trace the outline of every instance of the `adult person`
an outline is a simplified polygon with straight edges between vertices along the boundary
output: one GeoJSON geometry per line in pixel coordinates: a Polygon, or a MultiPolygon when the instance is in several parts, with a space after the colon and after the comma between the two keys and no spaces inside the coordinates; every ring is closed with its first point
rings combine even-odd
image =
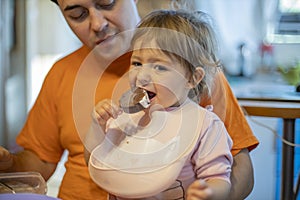
{"type": "MultiPolygon", "coordinates": [[[[46,180],[53,174],[64,150],[69,150],[68,159],[65,164],[66,172],[63,178],[58,196],[64,200],[85,199],[106,199],[107,193],[99,188],[90,178],[84,158],[84,148],[77,131],[72,112],[72,94],[76,76],[81,64],[92,49],[101,43],[110,47],[114,47],[114,35],[126,30],[134,28],[140,20],[136,6],[137,0],[51,0],[59,5],[61,11],[69,26],[84,45],[79,49],[55,63],[47,75],[37,99],[29,114],[26,122],[17,139],[17,143],[25,149],[15,154],[10,154],[5,148],[0,148],[0,172],[33,171],[39,171],[46,180]]],[[[226,127],[234,142],[232,152],[234,160],[231,177],[232,187],[229,199],[243,199],[251,192],[253,185],[253,171],[249,152],[259,143],[251,131],[243,114],[223,74],[215,82],[224,86],[226,90],[226,95],[217,102],[211,102],[209,97],[200,104],[204,106],[213,103],[217,114],[223,119],[226,127]],[[222,112],[218,113],[218,102],[226,102],[225,119],[222,112]]],[[[115,81],[120,77],[120,71],[126,72],[119,66],[126,66],[129,62],[122,60],[117,64],[113,65],[111,69],[117,69],[107,74],[107,85],[101,89],[101,98],[109,98],[115,81]]]]}

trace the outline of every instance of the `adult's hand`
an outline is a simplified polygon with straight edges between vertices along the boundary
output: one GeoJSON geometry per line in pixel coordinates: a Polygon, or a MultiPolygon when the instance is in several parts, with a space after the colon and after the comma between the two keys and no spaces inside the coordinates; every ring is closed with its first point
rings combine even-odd
{"type": "Polygon", "coordinates": [[[26,150],[20,152],[16,154],[12,154],[7,150],[4,148],[0,146],[0,172],[15,172],[30,171],[39,172],[47,182],[48,178],[49,179],[56,169],[57,163],[50,163],[42,160],[33,152],[26,150]]]}
{"type": "Polygon", "coordinates": [[[11,154],[10,154],[8,150],[1,146],[0,147],[0,172],[6,171],[12,167],[13,163],[13,158],[11,154]]]}

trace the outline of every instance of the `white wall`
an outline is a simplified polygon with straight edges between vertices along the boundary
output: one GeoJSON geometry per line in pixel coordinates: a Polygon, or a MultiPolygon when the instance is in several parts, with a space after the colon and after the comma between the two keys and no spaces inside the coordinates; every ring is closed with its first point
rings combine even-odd
{"type": "Polygon", "coordinates": [[[276,188],[276,155],[277,157],[275,138],[273,132],[255,123],[253,120],[258,121],[268,126],[274,130],[278,130],[277,129],[278,118],[254,117],[248,117],[248,121],[255,135],[260,142],[259,146],[250,153],[251,158],[253,163],[255,184],[252,193],[248,196],[247,200],[275,200],[276,188]]]}
{"type": "Polygon", "coordinates": [[[286,66],[295,64],[296,61],[300,62],[300,44],[289,44],[280,43],[276,44],[272,44],[274,45],[274,58],[276,62],[280,65],[286,66]]]}
{"type": "Polygon", "coordinates": [[[27,100],[28,104],[27,105],[29,111],[38,94],[42,83],[46,74],[56,60],[80,47],[81,43],[69,28],[62,15],[57,5],[49,0],[26,0],[26,7],[28,8],[27,17],[27,57],[28,63],[27,76],[28,96],[27,100]]]}

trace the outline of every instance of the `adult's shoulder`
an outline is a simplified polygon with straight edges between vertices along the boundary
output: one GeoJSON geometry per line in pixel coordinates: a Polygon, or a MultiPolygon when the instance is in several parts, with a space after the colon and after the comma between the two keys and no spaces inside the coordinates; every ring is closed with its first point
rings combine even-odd
{"type": "Polygon", "coordinates": [[[67,80],[69,83],[70,79],[72,82],[74,78],[81,65],[81,64],[89,53],[91,51],[85,46],[83,46],[71,53],[61,58],[53,64],[53,65],[46,76],[45,82],[50,82],[51,84],[58,83],[56,84],[61,84],[63,80],[67,80]]]}
{"type": "Polygon", "coordinates": [[[75,67],[79,67],[83,61],[89,53],[90,51],[88,47],[84,46],[83,46],[78,49],[67,55],[61,58],[57,61],[54,63],[53,68],[57,68],[57,67],[61,68],[61,67],[65,68],[70,67],[70,66],[74,68],[75,67]]]}

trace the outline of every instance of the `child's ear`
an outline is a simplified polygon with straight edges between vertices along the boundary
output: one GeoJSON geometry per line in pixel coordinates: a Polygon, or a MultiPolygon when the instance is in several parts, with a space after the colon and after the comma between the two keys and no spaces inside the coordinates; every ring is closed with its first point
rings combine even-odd
{"type": "Polygon", "coordinates": [[[190,81],[188,83],[190,88],[193,88],[200,83],[203,78],[205,74],[205,72],[203,68],[199,67],[197,67],[194,72],[193,76],[192,76],[190,81]]]}

